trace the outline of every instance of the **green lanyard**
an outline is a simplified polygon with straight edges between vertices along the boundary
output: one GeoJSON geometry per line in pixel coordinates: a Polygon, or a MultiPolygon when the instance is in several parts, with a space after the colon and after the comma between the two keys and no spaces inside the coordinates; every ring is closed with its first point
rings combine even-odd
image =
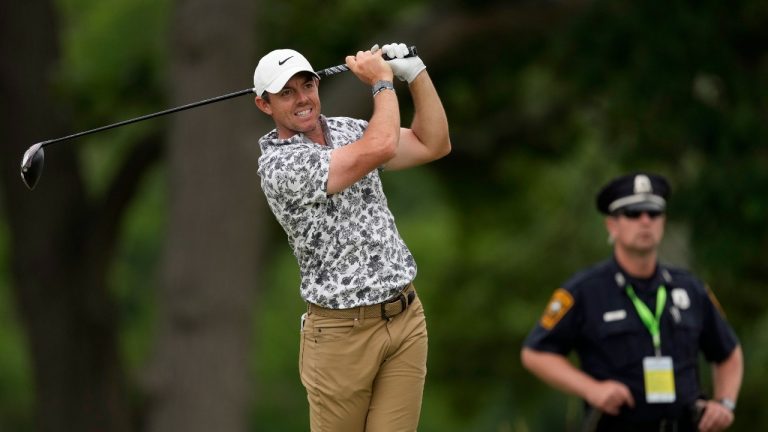
{"type": "Polygon", "coordinates": [[[630,284],[625,287],[627,293],[634,305],[642,322],[649,331],[652,337],[656,356],[660,356],[661,352],[660,327],[661,316],[663,312],[667,296],[666,288],[663,284],[657,289],[656,310],[655,316],[650,310],[643,301],[638,298],[630,284]]]}

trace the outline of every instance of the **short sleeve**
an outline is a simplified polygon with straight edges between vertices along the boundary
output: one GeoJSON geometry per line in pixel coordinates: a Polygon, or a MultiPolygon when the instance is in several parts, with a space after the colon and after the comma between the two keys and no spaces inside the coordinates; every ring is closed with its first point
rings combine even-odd
{"type": "Polygon", "coordinates": [[[315,145],[304,145],[298,144],[281,147],[272,151],[267,155],[262,156],[259,162],[259,169],[261,177],[262,187],[266,196],[270,199],[302,205],[327,200],[327,184],[330,162],[330,150],[321,148],[315,145]]]}
{"type": "Polygon", "coordinates": [[[541,317],[524,342],[526,347],[539,351],[543,351],[566,355],[573,349],[580,326],[580,307],[577,296],[571,291],[564,288],[558,288],[553,293],[541,317]]]}
{"type": "Polygon", "coordinates": [[[739,343],[738,339],[731,327],[726,320],[724,313],[718,301],[709,287],[701,287],[701,290],[705,292],[703,304],[703,327],[700,339],[700,346],[705,358],[711,362],[719,363],[725,360],[729,356],[739,343]]]}

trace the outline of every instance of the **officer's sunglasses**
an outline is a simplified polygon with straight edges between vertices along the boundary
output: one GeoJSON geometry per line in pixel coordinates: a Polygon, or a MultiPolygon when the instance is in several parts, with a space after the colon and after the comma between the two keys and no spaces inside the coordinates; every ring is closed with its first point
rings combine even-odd
{"type": "Polygon", "coordinates": [[[625,210],[620,210],[615,213],[616,217],[617,216],[621,215],[629,219],[637,219],[641,217],[643,213],[647,214],[650,219],[654,219],[664,214],[664,212],[659,210],[631,210],[627,209],[625,210]]]}

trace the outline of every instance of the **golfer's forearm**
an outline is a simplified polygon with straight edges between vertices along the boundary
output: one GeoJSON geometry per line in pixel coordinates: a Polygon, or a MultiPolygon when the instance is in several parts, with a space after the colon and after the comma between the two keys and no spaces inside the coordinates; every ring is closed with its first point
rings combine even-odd
{"type": "Polygon", "coordinates": [[[377,164],[383,164],[394,156],[397,149],[400,133],[400,118],[398,101],[395,92],[390,90],[383,90],[374,97],[374,111],[364,135],[367,145],[381,150],[382,160],[377,164]]]}
{"type": "Polygon", "coordinates": [[[451,149],[447,117],[444,108],[437,92],[427,72],[423,71],[409,85],[414,107],[414,116],[410,127],[413,132],[423,144],[437,158],[449,153],[451,149]]]}
{"type": "Polygon", "coordinates": [[[338,147],[332,150],[326,189],[327,194],[335,194],[345,189],[375,169],[390,161],[397,153],[400,136],[399,124],[400,120],[396,94],[390,90],[384,90],[374,97],[374,112],[362,137],[358,140],[348,145],[338,147]]]}
{"type": "Polygon", "coordinates": [[[739,392],[743,375],[743,357],[741,347],[737,346],[728,358],[722,362],[714,365],[712,369],[713,377],[713,382],[714,398],[719,399],[726,398],[735,401],[739,392]]]}

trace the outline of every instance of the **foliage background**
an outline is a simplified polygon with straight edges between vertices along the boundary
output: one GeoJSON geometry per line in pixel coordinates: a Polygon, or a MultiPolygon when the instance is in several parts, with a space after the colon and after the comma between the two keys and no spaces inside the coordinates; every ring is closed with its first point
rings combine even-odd
{"type": "MultiPolygon", "coordinates": [[[[420,40],[421,53],[440,92],[449,117],[454,150],[447,158],[425,167],[384,175],[385,188],[400,231],[419,262],[418,286],[428,317],[430,336],[429,372],[420,431],[536,431],[575,430],[580,417],[580,402],[549,389],[522,370],[518,357],[521,342],[539,315],[551,291],[577,269],[610,254],[601,220],[594,208],[594,193],[608,178],[628,170],[649,169],[668,175],[673,187],[667,236],[662,251],[664,261],[692,269],[712,286],[742,340],[747,368],[734,431],[768,429],[762,389],[768,384],[768,315],[763,287],[768,271],[764,258],[768,252],[768,149],[766,143],[768,49],[768,4],[760,1],[715,2],[655,1],[524,1],[520,2],[399,0],[391,1],[262,1],[257,20],[263,47],[293,47],[305,53],[316,67],[341,63],[344,55],[370,46],[371,41],[420,40]],[[414,22],[422,23],[428,35],[413,35],[414,22]]],[[[170,0],[58,0],[62,60],[54,74],[58,95],[68,102],[76,131],[165,108],[170,75],[168,71],[170,0]]],[[[256,390],[248,413],[250,430],[306,431],[307,405],[297,372],[299,299],[297,266],[278,225],[270,218],[261,297],[254,309],[251,373],[256,390]]],[[[141,385],[157,313],[155,291],[163,231],[167,228],[165,166],[160,162],[142,181],[140,191],[129,207],[109,274],[109,287],[118,305],[120,351],[127,372],[134,413],[148,409],[141,385]]],[[[12,296],[7,225],[0,225],[0,430],[33,431],[34,399],[29,350],[12,296]]],[[[76,145],[89,192],[97,195],[135,139],[166,126],[162,119],[83,139],[76,145]]],[[[232,91],[248,85],[252,71],[243,71],[243,82],[232,83],[232,91]]],[[[407,97],[400,97],[406,113],[411,109],[407,97]]],[[[343,104],[328,109],[343,112],[343,104]]]]}

